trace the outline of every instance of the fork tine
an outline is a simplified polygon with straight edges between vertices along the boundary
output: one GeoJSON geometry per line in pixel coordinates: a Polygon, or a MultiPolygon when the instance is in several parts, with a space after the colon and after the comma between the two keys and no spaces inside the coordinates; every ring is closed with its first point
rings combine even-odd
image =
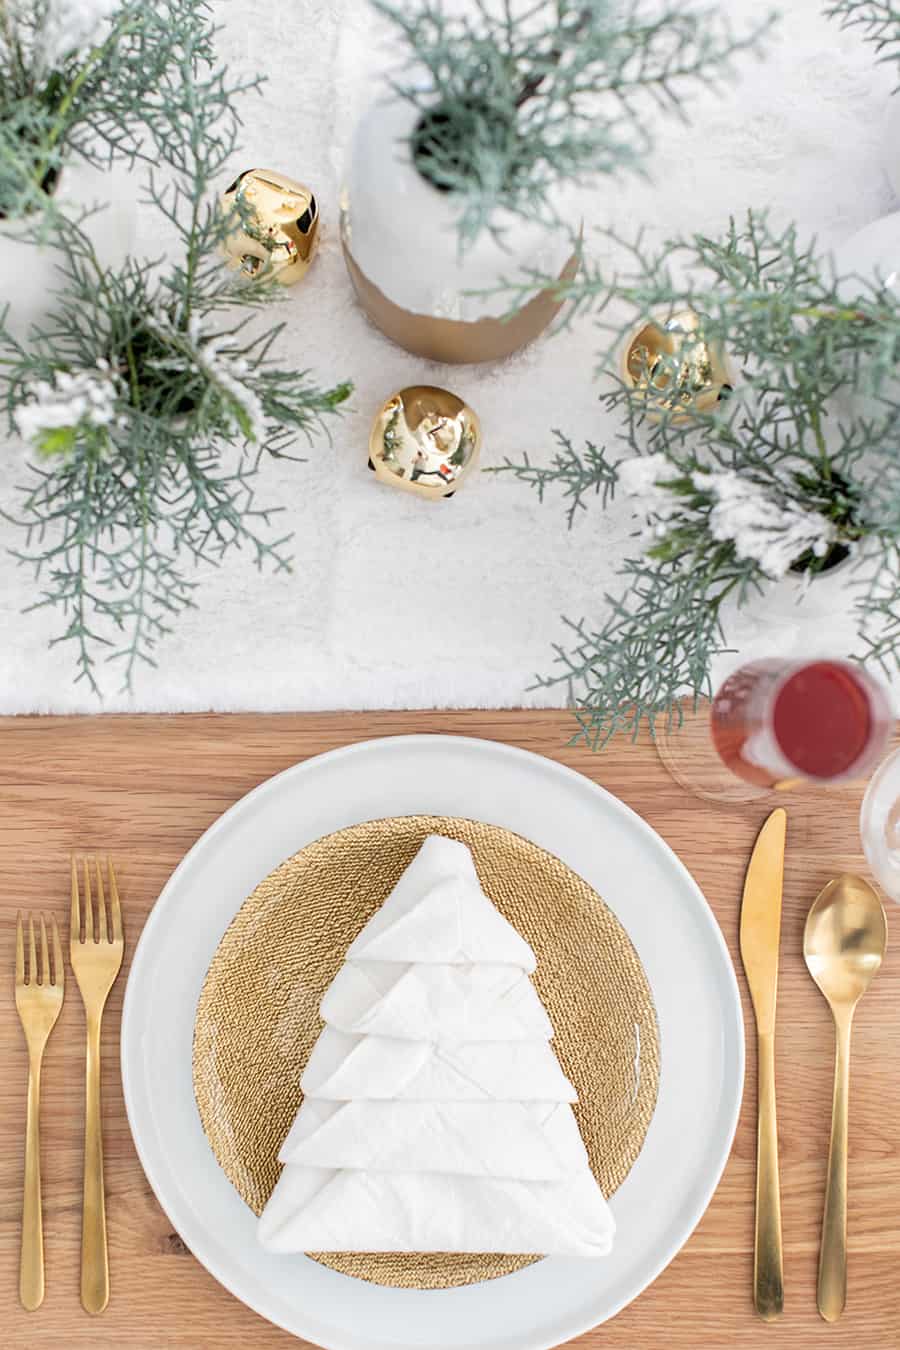
{"type": "Polygon", "coordinates": [[[63,957],[58,927],[55,916],[51,915],[51,925],[54,965],[54,985],[60,989],[64,989],[65,977],[63,957]]]}
{"type": "Polygon", "coordinates": [[[41,950],[41,984],[45,987],[53,984],[49,958],[47,931],[43,912],[40,916],[41,950]]]}
{"type": "Polygon", "coordinates": [[[84,883],[85,894],[84,899],[84,914],[85,942],[94,942],[94,922],[91,884],[89,868],[89,861],[86,856],[83,861],[84,883]]]}
{"type": "Polygon", "coordinates": [[[121,909],[116,878],[111,859],[107,854],[107,864],[110,895],[110,909],[112,929],[112,941],[122,940],[123,936],[121,909]]]}
{"type": "Polygon", "coordinates": [[[24,943],[22,917],[21,912],[17,913],[16,936],[16,953],[15,976],[17,986],[24,985],[25,980],[24,969],[24,943]]]}
{"type": "Polygon", "coordinates": [[[98,933],[100,942],[107,942],[107,934],[106,905],[100,860],[95,857],[95,865],[97,893],[98,933]]]}
{"type": "Polygon", "coordinates": [[[76,857],[72,853],[71,858],[71,898],[70,921],[70,942],[80,942],[80,926],[79,890],[76,857]]]}
{"type": "Polygon", "coordinates": [[[28,980],[29,984],[34,985],[38,984],[37,977],[37,958],[33,915],[29,914],[29,971],[28,980]]]}

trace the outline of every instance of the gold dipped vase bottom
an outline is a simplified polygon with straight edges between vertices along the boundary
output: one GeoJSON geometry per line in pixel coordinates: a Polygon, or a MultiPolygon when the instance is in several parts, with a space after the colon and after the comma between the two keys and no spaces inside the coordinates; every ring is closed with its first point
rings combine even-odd
{"type": "MultiPolygon", "coordinates": [[[[359,302],[369,319],[389,338],[407,351],[431,361],[453,364],[480,363],[506,358],[538,337],[559,313],[565,300],[550,289],[540,291],[508,317],[485,317],[475,320],[459,320],[420,313],[405,309],[390,299],[363,271],[354,258],[345,239],[343,245],[345,262],[359,302]]],[[[577,252],[569,259],[559,277],[561,283],[571,282],[577,272],[580,259],[577,252]]]]}
{"type": "MultiPolygon", "coordinates": [[[[622,1183],[640,1152],[656,1104],[660,1064],[659,1034],[651,991],[640,960],[619,921],[587,883],[557,858],[508,830],[460,818],[413,816],[375,820],[346,828],[307,845],[263,880],[244,903],[217,948],[201,993],[195,1024],[193,1058],[194,1089],[203,1126],[219,1164],[248,1206],[259,1216],[281,1172],[276,1156],[301,1102],[300,1078],[321,1027],[318,1005],[345,958],[348,946],[389,894],[428,834],[459,839],[471,849],[484,891],[535,950],[538,967],[532,979],[555,1026],[554,1053],[579,1094],[574,1109],[595,1176],[608,1199],[622,1183]]],[[[342,1273],[393,1287],[437,1289],[497,1278],[532,1263],[535,1256],[455,1253],[312,1253],[314,1259],[342,1273]]]]}

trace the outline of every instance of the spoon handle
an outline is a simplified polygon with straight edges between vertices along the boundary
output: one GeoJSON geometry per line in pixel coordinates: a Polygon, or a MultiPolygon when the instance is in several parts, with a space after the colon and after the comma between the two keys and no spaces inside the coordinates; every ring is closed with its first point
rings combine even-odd
{"type": "Polygon", "coordinates": [[[758,1133],[755,1248],[754,1257],[754,1302],[759,1316],[768,1321],[776,1319],[783,1311],[783,1262],[774,1065],[774,1034],[769,1032],[759,1034],[758,1051],[758,1133]]]}
{"type": "Polygon", "coordinates": [[[835,1322],[841,1315],[846,1302],[847,1262],[847,1181],[848,1109],[851,1015],[835,1015],[836,1043],[832,1122],[818,1274],[817,1303],[820,1314],[827,1322],[835,1322]]]}

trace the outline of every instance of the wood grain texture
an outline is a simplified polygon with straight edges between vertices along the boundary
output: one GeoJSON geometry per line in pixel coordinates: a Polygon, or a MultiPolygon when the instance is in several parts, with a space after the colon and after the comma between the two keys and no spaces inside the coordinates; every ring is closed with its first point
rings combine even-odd
{"type": "MultiPolygon", "coordinates": [[[[154,1199],[138,1163],[126,1124],[118,1068],[118,1026],[128,962],[143,921],[173,868],[206,826],[259,781],[310,755],[368,737],[416,731],[483,736],[535,750],[587,774],[639,811],[679,853],[712,903],[740,974],[737,939],[743,872],[766,805],[721,810],[690,798],[664,772],[651,745],[614,745],[597,757],[565,745],[572,724],[562,712],[467,712],[0,719],[0,978],[4,992],[0,1017],[0,1274],[4,1345],[20,1350],[47,1347],[147,1350],[290,1350],[301,1343],[258,1318],[224,1291],[187,1252],[154,1199]],[[98,848],[115,852],[126,919],[126,963],[110,1001],[103,1031],[104,1121],[112,1296],[108,1311],[97,1320],[82,1312],[78,1298],[83,1107],[83,1011],[69,971],[65,1004],[45,1057],[42,1124],[47,1296],[41,1311],[27,1315],[16,1301],[26,1079],[25,1047],[13,1003],[14,918],[17,907],[45,907],[63,919],[67,911],[67,868],[69,851],[98,848]]],[[[802,962],[802,930],[808,906],[823,883],[843,869],[865,871],[857,836],[858,788],[791,794],[779,998],[777,1070],[787,1307],[780,1324],[763,1326],[751,1304],[755,1125],[755,1045],[748,1034],[747,1093],[731,1158],[713,1202],[685,1249],[647,1291],[613,1321],[573,1342],[582,1350],[743,1350],[775,1344],[784,1350],[830,1345],[845,1350],[898,1350],[900,1339],[900,911],[888,906],[892,940],[883,969],[859,1009],[855,1030],[850,1123],[850,1285],[847,1312],[840,1323],[826,1328],[815,1311],[815,1277],[829,1125],[833,1042],[829,1013],[802,962]]],[[[741,974],[746,1026],[752,1032],[749,1003],[741,974]]]]}

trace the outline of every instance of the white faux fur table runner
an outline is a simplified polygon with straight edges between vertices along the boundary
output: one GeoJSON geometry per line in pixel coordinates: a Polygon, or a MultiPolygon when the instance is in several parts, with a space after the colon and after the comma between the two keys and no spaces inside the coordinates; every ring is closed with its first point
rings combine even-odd
{"type": "MultiPolygon", "coordinates": [[[[0,712],[134,710],[247,710],[564,704],[565,688],[527,692],[535,674],[552,668],[551,643],[566,639],[560,615],[599,617],[631,526],[627,505],[583,513],[570,533],[559,498],[544,501],[508,477],[478,476],[450,501],[431,503],[378,486],[366,468],[368,427],[383,398],[406,383],[441,383],[459,392],[482,415],[487,466],[511,457],[550,458],[554,426],[580,440],[613,441],[619,426],[601,410],[592,370],[600,340],[586,320],[497,367],[431,366],[390,345],[357,309],[341,257],[337,226],[340,165],[355,118],[374,92],[370,69],[374,22],[366,0],[299,0],[275,7],[258,0],[217,0],[221,54],[240,74],[266,73],[264,95],[245,99],[245,145],[233,168],[276,167],[313,184],[321,205],[325,239],[314,269],[279,312],[287,322],[280,359],[315,371],[323,383],[350,377],[357,387],[349,410],[303,465],[273,462],[264,466],[258,485],[260,502],[284,504],[278,531],[295,531],[293,576],[259,574],[243,553],[199,573],[198,608],[183,615],[158,650],[159,669],[139,669],[132,694],[119,692],[116,669],[99,672],[108,692],[102,704],[75,676],[74,653],[64,645],[47,649],[63,618],[51,610],[21,613],[37,594],[32,576],[5,553],[22,542],[19,529],[0,521],[0,712]]],[[[791,0],[769,61],[744,63],[742,81],[719,97],[701,93],[691,104],[692,125],[660,119],[652,182],[609,183],[583,195],[585,225],[718,232],[749,207],[769,207],[777,224],[793,218],[828,245],[840,243],[863,225],[897,207],[882,166],[891,72],[874,64],[872,48],[823,17],[821,0],[791,0]]],[[[850,651],[853,630],[846,618],[770,610],[761,603],[728,630],[742,655],[788,650],[850,651]]],[[[15,510],[13,486],[24,478],[18,450],[6,449],[0,509],[15,510]]],[[[737,25],[759,16],[757,0],[723,0],[737,25]]],[[[155,221],[142,221],[143,248],[155,253],[155,221]]]]}

